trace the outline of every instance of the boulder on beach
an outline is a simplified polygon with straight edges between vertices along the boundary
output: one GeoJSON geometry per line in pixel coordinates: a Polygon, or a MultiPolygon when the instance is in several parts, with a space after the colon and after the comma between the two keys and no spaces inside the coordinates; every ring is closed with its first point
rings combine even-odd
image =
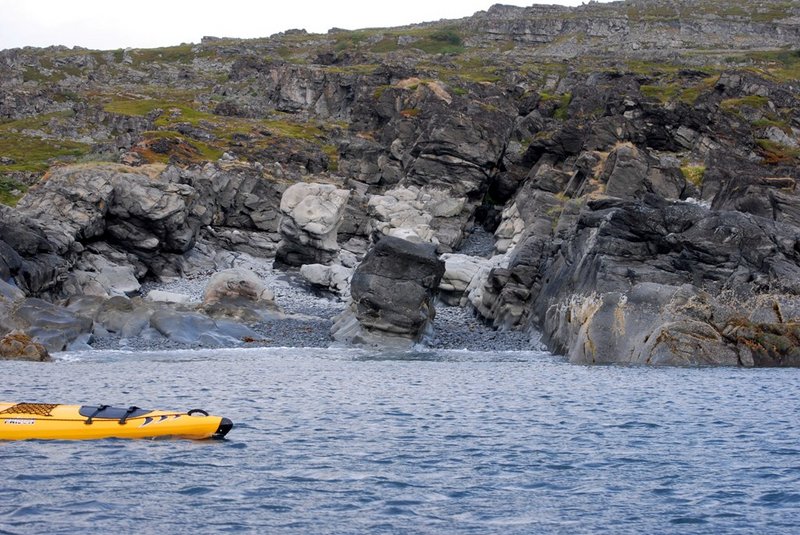
{"type": "Polygon", "coordinates": [[[435,246],[428,244],[414,243],[390,236],[382,237],[368,253],[353,275],[351,282],[352,305],[336,320],[332,333],[337,341],[359,344],[396,346],[412,344],[420,340],[435,316],[434,304],[436,293],[444,271],[444,264],[436,255],[435,246]]]}
{"type": "Polygon", "coordinates": [[[214,274],[208,282],[204,294],[202,305],[205,312],[212,317],[226,317],[248,322],[255,322],[282,317],[283,313],[274,300],[274,294],[254,272],[243,268],[231,268],[214,274]]]}
{"type": "Polygon", "coordinates": [[[242,345],[247,341],[262,338],[256,332],[244,325],[231,321],[223,320],[217,321],[203,314],[189,311],[168,309],[162,309],[154,312],[150,318],[150,326],[163,336],[169,341],[192,346],[215,347],[228,347],[242,345]]]}
{"type": "Polygon", "coordinates": [[[469,288],[473,286],[473,282],[481,273],[492,265],[492,260],[461,254],[445,253],[441,258],[445,263],[445,270],[439,287],[441,299],[446,303],[454,306],[466,304],[467,298],[465,294],[469,288]]]}
{"type": "Polygon", "coordinates": [[[239,268],[232,268],[215,273],[209,280],[204,291],[203,305],[212,305],[225,300],[241,300],[274,305],[274,294],[254,272],[239,268]]]}

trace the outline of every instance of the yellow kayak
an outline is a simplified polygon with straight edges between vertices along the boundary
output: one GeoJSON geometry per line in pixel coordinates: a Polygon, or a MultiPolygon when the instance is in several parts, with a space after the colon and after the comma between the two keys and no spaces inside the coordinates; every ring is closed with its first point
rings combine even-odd
{"type": "Polygon", "coordinates": [[[0,440],[52,439],[61,440],[81,440],[111,438],[181,438],[196,439],[223,438],[234,426],[228,418],[210,415],[204,411],[196,409],[183,413],[171,411],[147,410],[136,407],[120,408],[103,405],[91,406],[34,403],[16,403],[0,402],[0,440]]]}

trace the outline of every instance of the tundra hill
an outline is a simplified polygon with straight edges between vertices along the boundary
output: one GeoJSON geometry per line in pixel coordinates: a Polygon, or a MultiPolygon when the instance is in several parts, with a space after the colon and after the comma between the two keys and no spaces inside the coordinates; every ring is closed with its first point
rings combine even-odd
{"type": "MultiPolygon", "coordinates": [[[[267,38],[249,40],[206,38],[200,43],[156,49],[98,51],[60,47],[11,49],[0,52],[0,200],[11,204],[53,164],[86,161],[171,162],[184,166],[217,159],[225,153],[237,158],[280,163],[292,179],[303,173],[347,174],[340,164],[350,140],[374,135],[374,121],[364,119],[364,109],[380,108],[383,92],[396,89],[399,81],[417,78],[419,82],[402,90],[409,92],[421,84],[440,88],[455,100],[485,102],[487,90],[496,94],[517,115],[538,107],[552,121],[608,114],[599,101],[594,109],[583,109],[580,102],[571,105],[575,85],[582,80],[628,76],[644,98],[667,109],[683,104],[691,106],[718,92],[714,84],[722,72],[736,70],[792,91],[800,75],[800,5],[787,1],[742,2],[637,0],[602,4],[592,2],[576,8],[542,5],[525,8],[497,5],[468,18],[393,28],[349,31],[334,29],[319,35],[293,29],[267,38]]],[[[771,126],[790,136],[795,123],[786,108],[772,109],[757,93],[715,103],[720,111],[751,134],[738,141],[775,163],[794,161],[797,151],[764,132],[771,126]]],[[[410,107],[397,111],[411,121],[420,110],[410,107]]],[[[526,137],[505,142],[530,142],[526,137]]]]}

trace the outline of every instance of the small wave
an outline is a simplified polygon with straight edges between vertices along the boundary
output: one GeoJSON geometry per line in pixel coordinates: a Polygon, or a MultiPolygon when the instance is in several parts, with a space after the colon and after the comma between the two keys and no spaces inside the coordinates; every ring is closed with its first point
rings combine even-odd
{"type": "Polygon", "coordinates": [[[621,424],[614,425],[611,427],[616,427],[622,429],[657,429],[661,427],[659,424],[649,422],[633,421],[629,421],[621,424]]]}
{"type": "Polygon", "coordinates": [[[786,492],[782,492],[771,492],[763,494],[758,500],[761,503],[769,505],[780,505],[792,503],[800,503],[800,493],[786,492]]]}
{"type": "Polygon", "coordinates": [[[706,519],[701,517],[680,517],[669,520],[671,524],[681,525],[686,524],[705,524],[709,522],[706,519]]]}

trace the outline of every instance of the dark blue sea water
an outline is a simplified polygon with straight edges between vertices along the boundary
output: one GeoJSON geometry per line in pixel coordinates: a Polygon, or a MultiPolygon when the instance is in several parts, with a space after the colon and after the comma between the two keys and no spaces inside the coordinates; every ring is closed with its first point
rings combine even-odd
{"type": "Polygon", "coordinates": [[[0,400],[129,405],[169,409],[203,408],[237,422],[227,441],[184,441],[0,442],[0,533],[8,533],[492,533],[797,533],[800,511],[800,370],[678,369],[573,366],[545,353],[500,353],[452,352],[388,354],[312,349],[273,349],[129,354],[101,352],[68,355],[56,364],[1,362],[0,400]]]}

